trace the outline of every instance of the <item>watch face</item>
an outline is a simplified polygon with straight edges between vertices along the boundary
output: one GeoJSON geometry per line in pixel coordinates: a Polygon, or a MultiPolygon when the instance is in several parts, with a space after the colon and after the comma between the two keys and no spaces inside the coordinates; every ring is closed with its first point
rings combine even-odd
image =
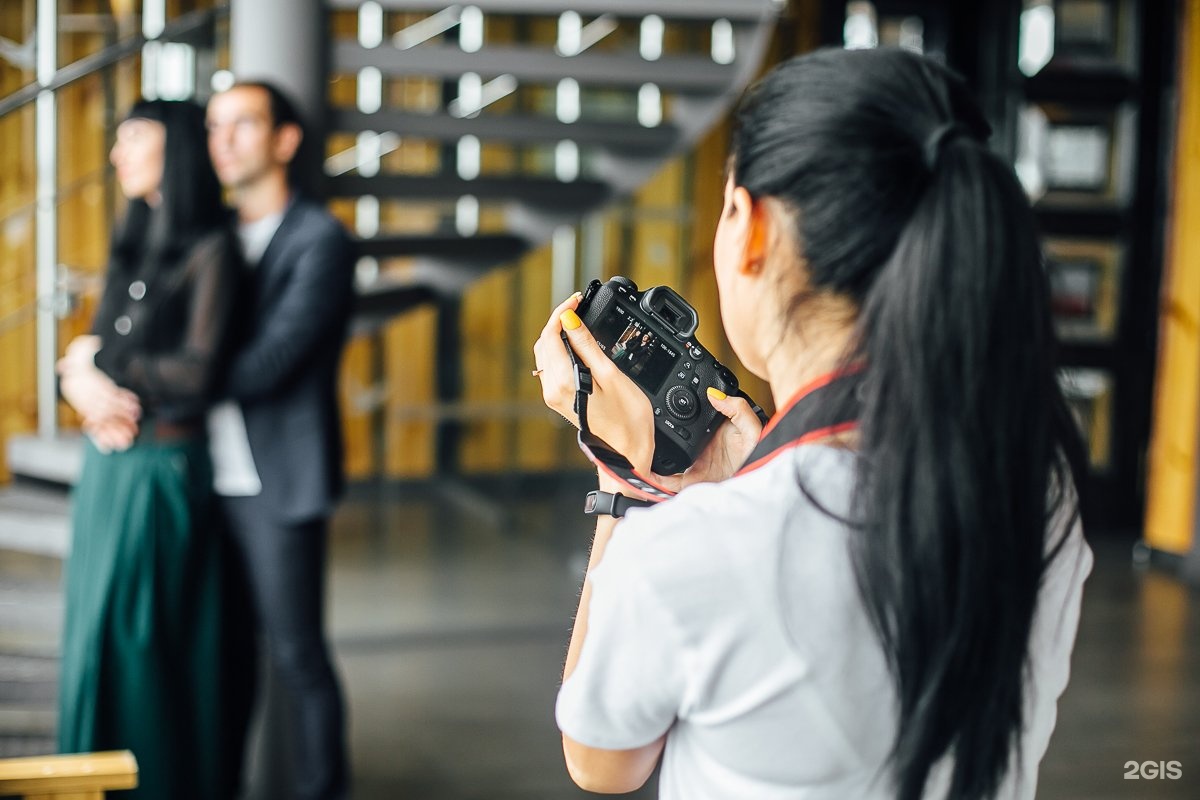
{"type": "Polygon", "coordinates": [[[597,501],[597,495],[593,492],[586,495],[584,513],[586,514],[590,514],[595,512],[597,501]]]}

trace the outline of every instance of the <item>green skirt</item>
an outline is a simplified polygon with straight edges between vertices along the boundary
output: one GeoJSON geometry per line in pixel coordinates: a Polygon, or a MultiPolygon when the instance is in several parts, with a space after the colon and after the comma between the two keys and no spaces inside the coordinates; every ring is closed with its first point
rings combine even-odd
{"type": "Polygon", "coordinates": [[[73,504],[73,547],[65,568],[65,617],[59,697],[59,750],[65,753],[125,749],[132,750],[139,764],[139,788],[116,796],[154,800],[206,800],[230,796],[228,769],[221,749],[222,703],[220,536],[211,489],[211,463],[203,439],[171,442],[144,439],[125,452],[103,454],[88,442],[73,504]]]}

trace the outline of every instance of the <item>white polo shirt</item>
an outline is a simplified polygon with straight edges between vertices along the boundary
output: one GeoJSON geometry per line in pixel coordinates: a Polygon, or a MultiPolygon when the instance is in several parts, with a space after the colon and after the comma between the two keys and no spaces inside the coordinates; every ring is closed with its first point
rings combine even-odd
{"type": "MultiPolygon", "coordinates": [[[[802,474],[806,488],[832,512],[845,515],[853,483],[854,454],[812,444],[787,451],[759,469],[724,482],[691,487],[666,504],[632,512],[617,527],[600,564],[593,571],[587,634],[577,666],[559,692],[556,711],[559,727],[574,740],[600,749],[640,748],[667,733],[659,795],[670,800],[830,800],[895,798],[884,771],[896,728],[895,694],[884,656],[861,603],[847,546],[848,530],[805,497],[796,480],[802,474]]],[[[1034,624],[1021,772],[1010,771],[999,798],[1029,798],[1035,794],[1037,770],[1055,723],[1056,703],[1067,682],[1084,581],[1093,560],[1077,524],[1045,577],[1034,624]]],[[[932,775],[928,797],[944,797],[951,764],[944,760],[932,775]]]]}

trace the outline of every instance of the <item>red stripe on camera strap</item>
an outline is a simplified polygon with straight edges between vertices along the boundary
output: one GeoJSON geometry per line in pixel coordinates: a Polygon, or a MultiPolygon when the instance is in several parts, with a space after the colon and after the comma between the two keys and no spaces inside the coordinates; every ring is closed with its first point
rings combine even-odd
{"type": "Polygon", "coordinates": [[[825,374],[803,386],[782,409],[776,412],[761,433],[759,440],[744,464],[735,474],[742,475],[763,466],[785,451],[855,430],[861,407],[860,390],[863,370],[860,364],[825,374]]]}
{"type": "MultiPolygon", "coordinates": [[[[853,430],[856,426],[860,405],[858,389],[862,378],[861,366],[822,375],[802,388],[782,410],[774,415],[763,430],[758,442],[737,475],[745,474],[764,465],[785,451],[853,430]]],[[[580,426],[578,437],[579,448],[599,470],[621,483],[629,495],[654,504],[674,496],[675,492],[655,482],[652,477],[640,474],[625,457],[615,451],[590,431],[587,421],[587,399],[592,390],[592,379],[589,371],[568,347],[575,369],[576,392],[575,407],[580,426]]]]}

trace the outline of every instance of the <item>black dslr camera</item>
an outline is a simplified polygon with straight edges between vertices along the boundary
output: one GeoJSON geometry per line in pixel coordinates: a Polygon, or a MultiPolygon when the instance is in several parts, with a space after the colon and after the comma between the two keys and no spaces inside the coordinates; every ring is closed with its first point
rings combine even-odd
{"type": "Polygon", "coordinates": [[[663,475],[680,473],[692,464],[726,418],[709,403],[706,389],[711,386],[731,396],[739,393],[738,381],[731,371],[719,363],[694,337],[699,318],[694,308],[668,286],[655,286],[641,293],[632,280],[618,276],[603,283],[593,280],[584,291],[577,313],[610,359],[646,393],[654,408],[656,434],[652,470],[663,475]]]}

